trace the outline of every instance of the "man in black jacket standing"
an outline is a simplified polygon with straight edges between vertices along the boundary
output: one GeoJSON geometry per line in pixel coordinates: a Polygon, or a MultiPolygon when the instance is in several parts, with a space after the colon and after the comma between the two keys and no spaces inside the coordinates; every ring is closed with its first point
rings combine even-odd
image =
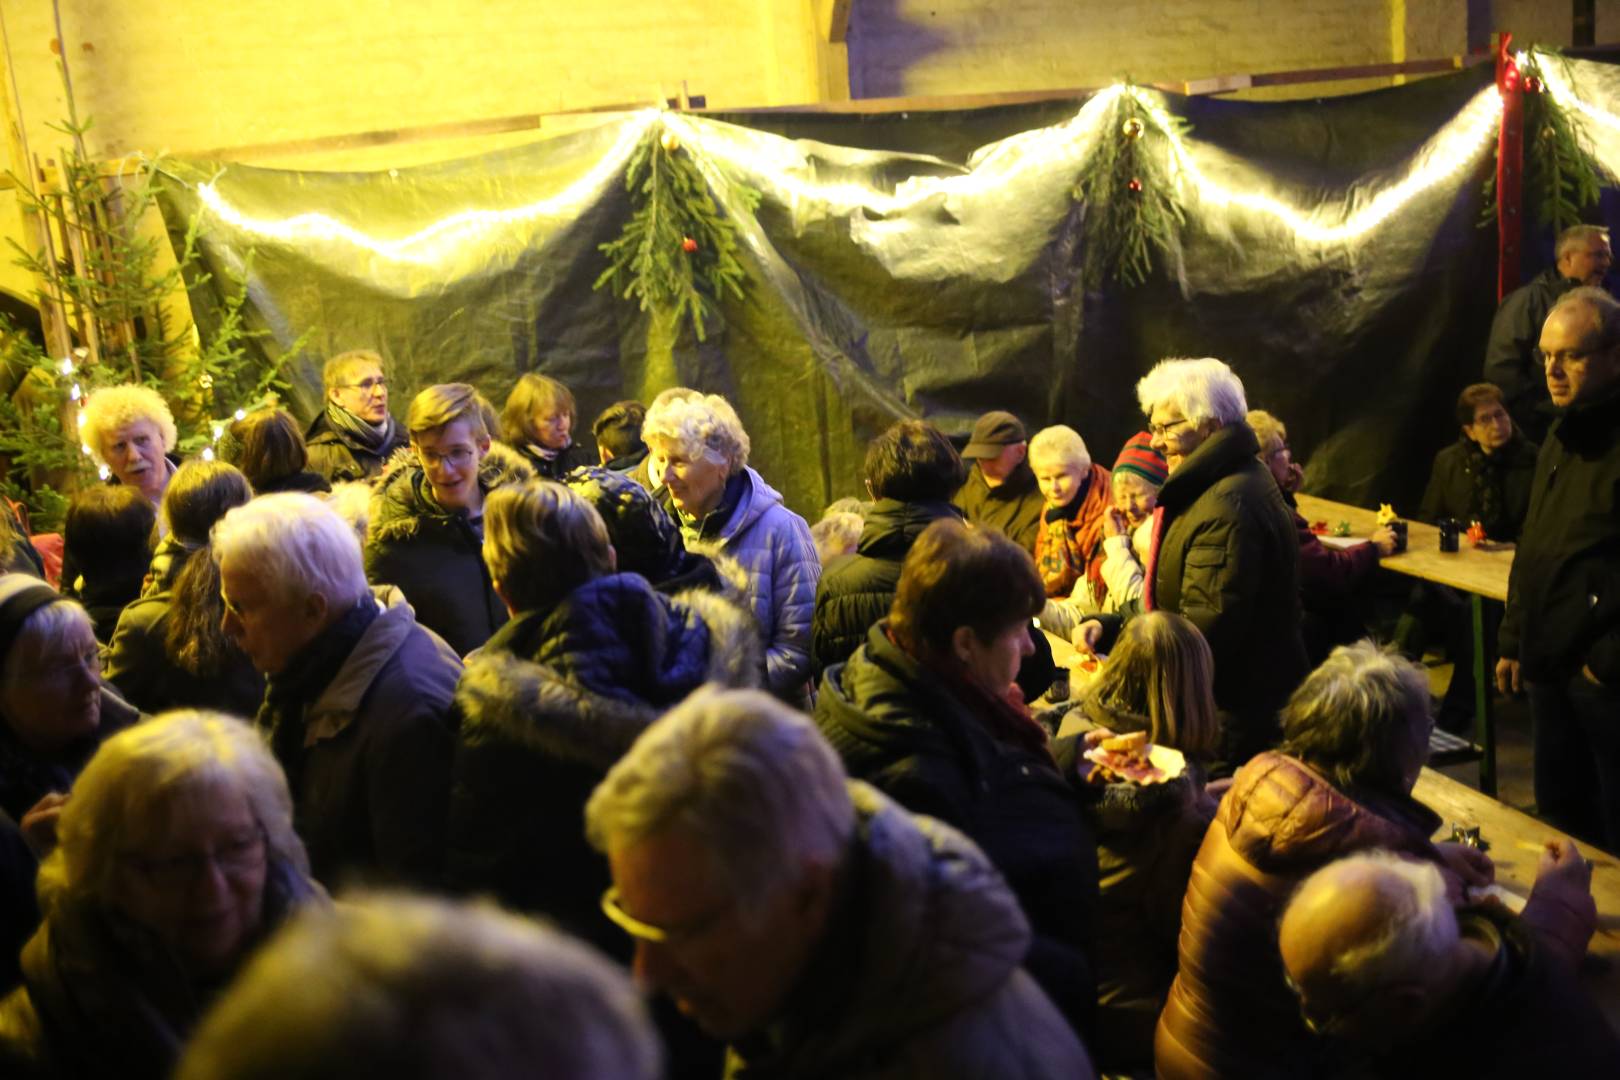
{"type": "Polygon", "coordinates": [[[1269,470],[1258,461],[1258,440],[1246,421],[1247,405],[1241,380],[1219,359],[1165,359],[1137,384],[1139,401],[1148,418],[1153,447],[1163,453],[1170,469],[1155,511],[1143,607],[1179,613],[1193,622],[1208,641],[1215,661],[1214,695],[1221,712],[1220,772],[1231,771],[1278,740],[1277,712],[1307,673],[1298,582],[1299,543],[1292,516],[1269,470]]]}
{"type": "Polygon", "coordinates": [[[1579,288],[1556,303],[1539,338],[1548,394],[1560,414],[1540,451],[1528,515],[1510,575],[1506,615],[1499,634],[1498,684],[1504,692],[1528,689],[1534,722],[1534,783],[1539,813],[1561,829],[1613,851],[1620,842],[1620,574],[1620,303],[1598,288],[1579,288]]]}
{"type": "Polygon", "coordinates": [[[1493,320],[1483,367],[1484,379],[1502,388],[1510,414],[1527,437],[1536,442],[1543,441],[1550,417],[1548,400],[1540,369],[1543,364],[1536,343],[1547,315],[1562,295],[1579,286],[1599,286],[1613,261],[1608,231],[1598,225],[1575,225],[1560,233],[1555,248],[1555,264],[1503,299],[1493,320]]]}

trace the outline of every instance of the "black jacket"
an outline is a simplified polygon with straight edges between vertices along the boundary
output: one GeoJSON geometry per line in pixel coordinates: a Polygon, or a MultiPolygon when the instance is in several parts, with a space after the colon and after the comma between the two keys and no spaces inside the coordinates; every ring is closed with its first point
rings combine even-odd
{"type": "Polygon", "coordinates": [[[523,458],[540,478],[558,480],[577,467],[599,465],[598,456],[590,449],[575,442],[554,457],[548,458],[536,452],[533,447],[527,444],[512,446],[523,458]]]}
{"type": "MultiPolygon", "coordinates": [[[[505,604],[495,592],[482,556],[482,538],[463,512],[445,512],[432,499],[422,466],[403,456],[384,473],[372,498],[365,554],[366,578],[375,585],[394,585],[404,593],[421,624],[439,635],[462,657],[485,642],[509,617],[505,604]]],[[[503,444],[494,443],[480,468],[479,483],[486,493],[502,484],[532,479],[534,474],[524,458],[503,444]]]]}
{"type": "Polygon", "coordinates": [[[1543,325],[1552,307],[1563,294],[1578,286],[1580,282],[1564,278],[1555,267],[1551,267],[1503,298],[1492,322],[1482,371],[1484,379],[1502,389],[1507,408],[1522,432],[1533,440],[1540,441],[1547,430],[1551,415],[1551,405],[1545,383],[1539,340],[1543,325]]]}
{"type": "Polygon", "coordinates": [[[1528,509],[1539,447],[1516,432],[1511,441],[1487,457],[1472,440],[1464,436],[1437,454],[1420,509],[1420,517],[1431,524],[1445,518],[1455,518],[1465,525],[1479,519],[1492,540],[1510,542],[1517,540],[1528,509]],[[1492,520],[1485,520],[1479,483],[1487,483],[1495,488],[1495,502],[1499,509],[1492,520]],[[1475,477],[1480,466],[1488,471],[1482,482],[1475,477]]]}
{"type": "Polygon", "coordinates": [[[850,777],[867,781],[914,812],[929,815],[960,829],[976,842],[1007,879],[1037,935],[1025,965],[1070,1021],[1085,1025],[1095,1003],[1096,985],[1090,960],[1098,895],[1097,848],[1077,795],[1051,760],[995,738],[987,726],[912,657],[888,639],[886,621],[871,628],[865,644],[846,663],[827,670],[815,709],[815,722],[843,760],[850,777]]]}
{"type": "Polygon", "coordinates": [[[951,501],[963,512],[968,521],[995,529],[1014,541],[1033,555],[1040,531],[1044,500],[1033,472],[1026,461],[1020,464],[1000,486],[992,488],[987,484],[977,463],[970,468],[968,478],[951,501]]]}
{"type": "Polygon", "coordinates": [[[1208,641],[1215,661],[1214,697],[1222,712],[1222,760],[1232,769],[1277,742],[1277,712],[1308,671],[1301,631],[1302,612],[1298,584],[1299,541],[1291,514],[1270,472],[1257,460],[1258,442],[1246,424],[1222,427],[1180,463],[1160,490],[1158,507],[1163,516],[1151,587],[1153,608],[1179,613],[1193,622],[1208,641]]]}
{"type": "Polygon", "coordinates": [[[322,476],[330,483],[371,480],[380,474],[394,453],[408,444],[408,436],[402,425],[396,423],[393,437],[382,447],[372,450],[351,439],[332,426],[323,407],[307,430],[305,436],[308,459],[308,469],[322,476]]]}
{"type": "Polygon", "coordinates": [[[1588,665],[1601,682],[1620,687],[1620,382],[1591,402],[1572,404],[1554,424],[1538,458],[1529,511],[1511,569],[1506,614],[1498,634],[1501,656],[1520,660],[1522,678],[1537,682],[1558,682],[1588,665]]]}
{"type": "Polygon", "coordinates": [[[312,875],[333,890],[352,882],[433,887],[442,879],[445,826],[456,724],[451,702],[463,666],[442,640],[422,628],[397,590],[377,590],[382,609],[347,650],[332,677],[295,699],[275,700],[272,685],[256,721],[268,733],[288,778],[294,805],[294,823],[306,846],[312,875]],[[278,746],[277,732],[290,723],[295,737],[278,746]]]}
{"type": "Polygon", "coordinates": [[[549,612],[525,612],[506,624],[470,661],[455,693],[462,722],[456,750],[449,836],[448,877],[454,888],[493,896],[515,910],[542,913],[618,955],[629,942],[599,913],[598,898],[609,882],[605,860],[586,843],[582,810],[593,789],[639,734],[660,715],[707,681],[733,687],[757,685],[761,667],[757,635],[745,610],[711,593],[696,591],[667,598],[636,574],[613,574],[582,585],[549,612]]]}
{"type": "Polygon", "coordinates": [[[255,496],[283,492],[301,492],[320,495],[331,492],[331,484],[327,477],[316,471],[302,471],[252,485],[255,496]]]}
{"type": "Polygon", "coordinates": [[[199,708],[223,712],[248,719],[255,715],[263,698],[264,680],[245,654],[232,647],[217,673],[206,677],[188,672],[169,657],[166,642],[173,601],[173,592],[167,588],[139,599],[124,609],[104,657],[103,678],[114,685],[130,703],[149,715],[175,708],[199,708]]]}
{"type": "Polygon", "coordinates": [[[869,505],[856,552],[830,561],[818,582],[812,624],[812,671],[817,679],[831,665],[845,661],[864,642],[871,626],[888,615],[898,584],[903,559],[921,532],[937,519],[963,517],[957,506],[943,502],[909,503],[882,498],[869,505]]]}

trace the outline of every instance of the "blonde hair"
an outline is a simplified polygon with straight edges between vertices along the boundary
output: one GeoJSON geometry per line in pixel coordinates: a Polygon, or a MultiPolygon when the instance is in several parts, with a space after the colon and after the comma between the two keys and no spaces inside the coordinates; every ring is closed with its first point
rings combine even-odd
{"type": "Polygon", "coordinates": [[[485,500],[483,556],[491,576],[507,599],[521,611],[549,608],[582,584],[613,571],[612,551],[606,527],[594,506],[568,487],[544,479],[498,486],[485,500]]]}
{"type": "Polygon", "coordinates": [[[1028,456],[1032,465],[1037,458],[1048,460],[1055,459],[1083,474],[1091,468],[1092,460],[1083,438],[1073,429],[1066,425],[1054,425],[1041,430],[1029,441],[1028,456]]]}
{"type": "Polygon", "coordinates": [[[731,404],[719,395],[712,394],[656,400],[649,408],[642,430],[643,440],[651,446],[652,439],[663,439],[673,443],[690,459],[703,459],[726,466],[730,475],[741,471],[747,464],[751,448],[750,439],[731,404]]]}
{"type": "Polygon", "coordinates": [[[1281,421],[1267,411],[1255,409],[1248,412],[1246,418],[1248,424],[1256,436],[1262,457],[1273,450],[1287,444],[1287,429],[1281,421]]]}
{"type": "Polygon", "coordinates": [[[641,999],[626,973],[589,947],[551,928],[489,906],[415,896],[352,896],[330,909],[304,909],[257,954],[196,1032],[177,1071],[178,1080],[287,1080],[334,1080],[357,1076],[484,1078],[541,1075],[555,1080],[651,1080],[661,1075],[661,1047],[641,999]]]}
{"type": "Polygon", "coordinates": [[[107,906],[111,901],[114,873],[132,830],[182,792],[226,786],[241,794],[266,838],[268,859],[286,865],[307,877],[308,864],[304,846],[292,827],[292,801],[282,770],[260,736],[244,722],[217,712],[183,710],[163,714],[116,734],[102,744],[78,778],[57,826],[57,846],[39,869],[38,892],[47,917],[73,905],[107,906]]]}
{"type": "Polygon", "coordinates": [[[1111,654],[1085,692],[1084,701],[1105,716],[1135,715],[1146,719],[1150,742],[1174,748],[1191,757],[1209,756],[1215,749],[1220,729],[1213,694],[1213,656],[1202,633],[1186,617],[1170,612],[1152,611],[1126,623],[1111,654]]]}
{"type": "Polygon", "coordinates": [[[361,365],[375,366],[380,371],[384,370],[383,359],[375,350],[363,348],[345,351],[328,359],[323,368],[323,392],[329,401],[333,391],[343,385],[342,381],[361,365]]]}
{"type": "Polygon", "coordinates": [[[832,559],[854,552],[864,527],[864,520],[860,514],[847,511],[829,510],[820,520],[810,527],[810,534],[820,563],[824,568],[832,559]]]}
{"type": "Polygon", "coordinates": [[[508,396],[499,418],[499,431],[501,440],[514,444],[536,441],[533,424],[536,414],[561,411],[569,415],[571,430],[577,420],[575,399],[570,390],[562,383],[545,375],[531,372],[520,377],[508,396]]]}
{"type": "Polygon", "coordinates": [[[419,435],[439,429],[458,420],[467,420],[471,436],[476,439],[488,438],[492,434],[494,410],[487,400],[471,385],[464,383],[432,385],[417,394],[408,409],[406,419],[406,428],[413,443],[419,435]]]}
{"type": "Polygon", "coordinates": [[[368,528],[370,513],[370,502],[373,494],[371,486],[362,481],[350,481],[334,484],[330,492],[320,497],[341,517],[350,524],[363,544],[368,528]]]}
{"type": "Polygon", "coordinates": [[[141,420],[151,421],[159,430],[165,452],[172,452],[177,442],[178,434],[173,414],[162,396],[150,387],[135,385],[120,385],[100,388],[91,392],[85,402],[81,436],[97,463],[105,464],[105,439],[115,432],[141,420]]]}

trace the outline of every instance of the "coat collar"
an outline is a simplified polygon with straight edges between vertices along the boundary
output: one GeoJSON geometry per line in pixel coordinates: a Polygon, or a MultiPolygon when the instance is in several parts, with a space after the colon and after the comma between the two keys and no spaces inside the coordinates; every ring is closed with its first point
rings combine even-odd
{"type": "Polygon", "coordinates": [[[1222,478],[1240,471],[1247,463],[1258,467],[1259,444],[1252,430],[1244,423],[1234,423],[1219,429],[1194,450],[1168,478],[1159,493],[1158,504],[1165,508],[1166,517],[1173,516],[1190,505],[1207,489],[1222,478]]]}

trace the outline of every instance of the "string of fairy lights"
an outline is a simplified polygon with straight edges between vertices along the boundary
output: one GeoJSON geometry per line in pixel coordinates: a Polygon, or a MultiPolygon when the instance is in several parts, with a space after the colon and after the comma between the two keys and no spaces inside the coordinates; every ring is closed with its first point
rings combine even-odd
{"type": "MultiPolygon", "coordinates": [[[[495,229],[569,216],[624,170],[631,154],[655,124],[696,150],[699,166],[708,172],[722,166],[746,177],[765,179],[791,206],[809,200],[831,209],[860,210],[885,218],[901,215],[932,198],[966,199],[1002,187],[1024,170],[1065,162],[1078,167],[1113,114],[1120,95],[1128,95],[1166,139],[1169,177],[1189,203],[1208,209],[1245,211],[1286,230],[1296,242],[1321,247],[1350,244],[1385,223],[1419,197],[1472,165],[1488,148],[1500,122],[1504,103],[1496,85],[1482,90],[1412,155],[1406,171],[1366,195],[1304,210],[1280,195],[1221,182],[1201,165],[1194,142],[1179,132],[1158,93],[1120,82],[1095,93],[1068,122],[1004,138],[975,157],[964,174],[908,178],[890,191],[851,181],[817,181],[801,147],[793,141],[754,132],[716,136],[716,124],[683,114],[651,109],[638,112],[591,167],[554,195],[513,208],[460,210],[411,233],[393,238],[378,238],[324,213],[309,212],[279,219],[255,216],[234,205],[212,180],[196,186],[202,208],[224,224],[250,235],[284,244],[337,244],[362,251],[386,263],[434,267],[495,229]]],[[[1564,108],[1577,112],[1607,131],[1620,134],[1620,117],[1578,95],[1559,62],[1538,63],[1545,89],[1564,108]]],[[[56,365],[62,377],[74,379],[88,354],[82,347],[56,365]]],[[[200,452],[204,460],[213,460],[228,421],[211,421],[212,442],[200,452]]],[[[68,391],[82,429],[86,396],[76,380],[68,391]]],[[[1532,57],[1521,51],[1515,59],[1522,70],[1532,57]]]]}

